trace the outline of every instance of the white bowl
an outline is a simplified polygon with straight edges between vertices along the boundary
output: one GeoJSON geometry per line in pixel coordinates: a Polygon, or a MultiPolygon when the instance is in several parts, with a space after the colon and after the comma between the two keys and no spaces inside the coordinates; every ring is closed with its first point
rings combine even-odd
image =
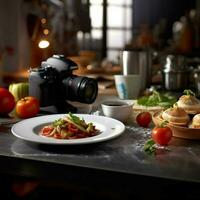
{"type": "Polygon", "coordinates": [[[132,111],[133,101],[113,100],[109,100],[102,102],[101,105],[103,113],[105,116],[113,118],[118,120],[122,122],[126,122],[131,115],[132,115],[132,111]]]}

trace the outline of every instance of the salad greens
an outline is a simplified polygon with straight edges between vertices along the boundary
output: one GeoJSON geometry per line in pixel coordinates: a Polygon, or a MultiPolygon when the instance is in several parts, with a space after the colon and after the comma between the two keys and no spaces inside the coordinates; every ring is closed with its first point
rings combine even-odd
{"type": "Polygon", "coordinates": [[[154,90],[152,94],[149,96],[144,96],[138,99],[137,102],[139,105],[148,106],[161,106],[167,108],[173,106],[173,104],[177,101],[176,97],[173,96],[168,94],[169,93],[164,93],[162,94],[157,91],[154,90]]]}

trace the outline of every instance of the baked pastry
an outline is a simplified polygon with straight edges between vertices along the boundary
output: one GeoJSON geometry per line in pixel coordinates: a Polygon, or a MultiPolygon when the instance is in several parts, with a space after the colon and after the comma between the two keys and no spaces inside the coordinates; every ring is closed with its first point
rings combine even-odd
{"type": "Polygon", "coordinates": [[[175,106],[171,108],[169,108],[167,109],[162,112],[162,118],[172,124],[177,125],[183,126],[187,125],[190,120],[189,116],[185,110],[179,107],[175,106]]]}
{"type": "Polygon", "coordinates": [[[190,114],[194,115],[200,113],[200,100],[195,97],[194,95],[195,94],[190,92],[185,95],[182,95],[177,102],[178,103],[176,103],[178,107],[182,108],[189,114],[190,114]]]}
{"type": "Polygon", "coordinates": [[[190,128],[199,128],[200,130],[200,114],[197,114],[193,117],[192,122],[190,126],[190,128]]]}

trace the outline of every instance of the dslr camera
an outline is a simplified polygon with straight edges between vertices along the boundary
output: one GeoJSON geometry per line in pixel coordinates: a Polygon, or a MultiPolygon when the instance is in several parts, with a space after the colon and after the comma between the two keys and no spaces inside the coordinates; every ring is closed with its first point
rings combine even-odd
{"type": "Polygon", "coordinates": [[[74,75],[72,72],[78,68],[77,64],[71,60],[64,57],[64,55],[54,55],[46,60],[47,61],[42,62],[40,67],[36,68],[32,68],[28,71],[30,72],[29,77],[29,95],[37,98],[40,102],[40,106],[42,107],[55,106],[57,110],[56,113],[73,112],[77,112],[77,109],[67,101],[76,101],[82,103],[90,104],[94,102],[97,96],[98,91],[98,87],[97,80],[87,77],[74,75]]]}

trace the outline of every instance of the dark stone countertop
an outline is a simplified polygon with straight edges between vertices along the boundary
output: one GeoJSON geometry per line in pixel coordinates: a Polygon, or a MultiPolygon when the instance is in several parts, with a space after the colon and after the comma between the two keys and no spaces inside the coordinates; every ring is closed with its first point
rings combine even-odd
{"type": "Polygon", "coordinates": [[[53,180],[62,181],[70,181],[75,184],[85,184],[85,181],[93,185],[98,183],[100,185],[104,184],[108,186],[119,187],[119,180],[131,190],[130,181],[134,181],[134,183],[144,185],[149,185],[152,181],[156,184],[163,182],[165,184],[171,183],[173,184],[177,183],[196,184],[200,183],[200,140],[189,140],[173,137],[167,149],[160,149],[155,156],[150,156],[144,152],[143,148],[144,144],[150,137],[152,128],[142,128],[134,124],[126,124],[126,128],[124,133],[118,137],[111,140],[98,143],[83,145],[74,145],[70,146],[64,145],[50,145],[38,144],[27,142],[15,137],[10,131],[10,127],[0,126],[0,173],[4,174],[53,180]]]}

